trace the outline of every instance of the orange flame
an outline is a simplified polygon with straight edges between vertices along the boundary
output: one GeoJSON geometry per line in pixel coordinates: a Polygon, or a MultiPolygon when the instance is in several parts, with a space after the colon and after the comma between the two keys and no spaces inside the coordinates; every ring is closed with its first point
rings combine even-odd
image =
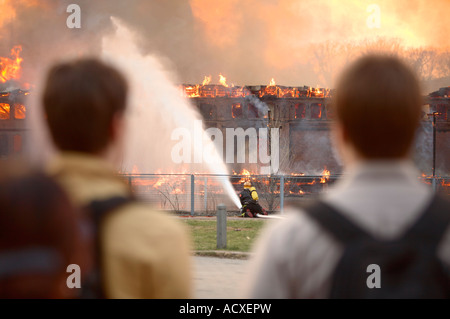
{"type": "Polygon", "coordinates": [[[18,102],[15,106],[14,113],[15,119],[25,119],[26,115],[26,107],[22,104],[18,104],[18,102]]]}
{"type": "Polygon", "coordinates": [[[320,183],[324,184],[325,183],[329,180],[330,176],[330,171],[325,168],[327,167],[325,167],[322,173],[322,177],[320,181],[320,183]]]}
{"type": "Polygon", "coordinates": [[[219,83],[224,86],[227,87],[229,87],[227,83],[226,82],[226,78],[221,74],[219,74],[219,83]]]}
{"type": "Polygon", "coordinates": [[[209,76],[205,76],[203,82],[202,81],[202,86],[204,86],[210,84],[211,80],[211,75],[209,76]]]}
{"type": "Polygon", "coordinates": [[[269,84],[269,86],[276,86],[276,82],[275,82],[274,78],[272,78],[269,84]]]}
{"type": "Polygon", "coordinates": [[[243,183],[247,181],[250,181],[251,179],[251,173],[246,169],[244,169],[238,174],[235,172],[234,171],[234,175],[243,175],[243,177],[237,182],[239,183],[243,183]]]}
{"type": "Polygon", "coordinates": [[[0,119],[4,120],[5,119],[9,119],[10,117],[10,105],[6,103],[0,103],[0,119]]]}
{"type": "Polygon", "coordinates": [[[19,80],[21,76],[21,64],[23,60],[20,55],[22,48],[19,44],[11,49],[11,58],[4,57],[0,57],[0,82],[4,83],[9,80],[13,79],[15,80],[19,80]]]}

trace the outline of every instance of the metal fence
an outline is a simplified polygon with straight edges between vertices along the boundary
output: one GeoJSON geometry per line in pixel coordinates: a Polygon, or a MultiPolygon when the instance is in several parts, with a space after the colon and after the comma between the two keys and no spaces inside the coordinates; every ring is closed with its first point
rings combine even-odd
{"type": "MultiPolygon", "coordinates": [[[[269,176],[265,175],[222,175],[200,174],[140,174],[138,175],[121,175],[132,188],[137,197],[159,209],[185,213],[192,215],[214,215],[218,204],[225,204],[228,211],[239,211],[233,203],[230,197],[224,190],[222,181],[225,177],[230,181],[237,193],[242,192],[244,181],[250,180],[255,187],[259,196],[259,202],[269,212],[282,211],[288,201],[300,201],[313,198],[324,192],[327,192],[329,187],[339,179],[341,175],[322,176],[276,175],[269,176]]],[[[450,176],[448,177],[417,177],[424,183],[429,185],[436,191],[450,197],[450,176]]]]}

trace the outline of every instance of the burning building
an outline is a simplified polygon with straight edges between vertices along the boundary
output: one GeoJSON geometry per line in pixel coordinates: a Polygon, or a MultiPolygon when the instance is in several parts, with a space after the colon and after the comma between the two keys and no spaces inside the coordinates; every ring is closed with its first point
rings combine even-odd
{"type": "Polygon", "coordinates": [[[26,116],[25,97],[30,93],[27,91],[23,91],[17,88],[17,90],[6,92],[0,92],[0,158],[5,158],[12,154],[16,155],[22,153],[26,139],[27,129],[25,120],[26,116]]]}
{"type": "MultiPolygon", "coordinates": [[[[280,168],[283,173],[305,173],[311,175],[319,175],[325,166],[334,174],[339,174],[342,168],[334,153],[329,136],[330,126],[334,118],[330,102],[333,91],[325,88],[297,87],[278,86],[272,78],[269,85],[253,86],[230,86],[223,82],[217,85],[211,85],[208,81],[204,81],[202,85],[181,85],[180,89],[183,95],[189,98],[203,116],[206,127],[217,127],[223,131],[227,128],[235,128],[239,127],[246,129],[250,127],[259,128],[270,126],[280,128],[280,168]]],[[[416,142],[429,145],[416,145],[416,161],[420,169],[430,176],[432,168],[436,171],[436,176],[450,176],[450,86],[441,89],[426,96],[420,134],[425,135],[429,134],[432,129],[433,115],[435,118],[436,139],[422,139],[416,142]],[[435,167],[432,167],[432,150],[435,145],[436,151],[435,167]],[[418,150],[428,150],[421,153],[418,150]]],[[[238,165],[235,169],[239,171],[243,168],[238,165]]]]}
{"type": "Polygon", "coordinates": [[[14,46],[11,51],[11,57],[0,57],[0,159],[8,157],[9,155],[22,153],[26,139],[27,128],[25,119],[27,115],[26,102],[26,96],[31,93],[27,90],[20,89],[19,87],[28,88],[28,84],[20,82],[22,58],[20,56],[21,46],[14,46]]]}

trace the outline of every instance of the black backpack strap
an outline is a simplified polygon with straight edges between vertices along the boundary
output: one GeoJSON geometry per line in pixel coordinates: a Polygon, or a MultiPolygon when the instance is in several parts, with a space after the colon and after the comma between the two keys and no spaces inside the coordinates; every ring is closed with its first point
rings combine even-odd
{"type": "Polygon", "coordinates": [[[90,203],[87,208],[93,219],[96,232],[97,234],[101,222],[104,216],[108,213],[113,211],[123,205],[128,203],[134,199],[130,197],[120,196],[116,196],[103,200],[95,200],[90,203]]]}
{"type": "Polygon", "coordinates": [[[346,244],[358,240],[366,239],[367,240],[373,240],[372,236],[370,235],[352,222],[346,217],[328,204],[322,201],[317,201],[308,206],[298,207],[311,218],[319,223],[326,231],[332,235],[343,244],[346,244]]]}
{"type": "Polygon", "coordinates": [[[88,204],[85,208],[92,220],[92,235],[95,247],[94,254],[94,268],[88,276],[84,283],[82,285],[81,298],[86,299],[103,299],[107,297],[105,295],[101,267],[102,263],[101,258],[101,241],[100,226],[105,216],[118,209],[118,208],[135,200],[133,197],[116,196],[103,200],[95,200],[88,204]]]}
{"type": "Polygon", "coordinates": [[[417,241],[418,243],[424,243],[428,244],[430,248],[436,250],[442,238],[449,227],[450,219],[450,202],[435,194],[425,211],[405,234],[403,238],[408,241],[417,241]]]}

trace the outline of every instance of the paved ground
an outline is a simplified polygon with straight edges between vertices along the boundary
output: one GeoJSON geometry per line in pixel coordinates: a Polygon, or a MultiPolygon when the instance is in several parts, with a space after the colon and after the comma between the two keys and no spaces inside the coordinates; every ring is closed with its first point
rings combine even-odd
{"type": "Polygon", "coordinates": [[[194,259],[194,298],[199,299],[229,299],[242,298],[242,284],[245,283],[248,260],[242,259],[234,259],[210,257],[205,257],[195,256],[194,259]]]}

